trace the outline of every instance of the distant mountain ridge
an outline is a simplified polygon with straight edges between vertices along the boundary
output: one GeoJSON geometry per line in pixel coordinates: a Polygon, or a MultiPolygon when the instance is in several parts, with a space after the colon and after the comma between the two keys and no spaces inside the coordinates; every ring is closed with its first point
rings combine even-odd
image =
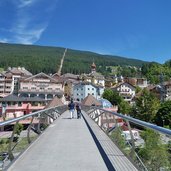
{"type": "MultiPolygon", "coordinates": [[[[14,44],[0,43],[0,68],[2,68],[6,69],[9,67],[15,67],[22,66],[34,74],[41,72],[50,73],[56,73],[60,65],[60,61],[63,55],[65,48],[61,47],[40,46],[36,45],[26,45],[14,44]]],[[[93,61],[95,62],[98,67],[105,66],[132,66],[141,67],[143,63],[148,63],[148,62],[136,59],[127,58],[118,56],[108,55],[104,55],[98,54],[93,52],[68,49],[65,57],[63,66],[62,71],[62,73],[68,73],[66,72],[75,73],[88,73],[90,70],[90,66],[93,61]]]]}

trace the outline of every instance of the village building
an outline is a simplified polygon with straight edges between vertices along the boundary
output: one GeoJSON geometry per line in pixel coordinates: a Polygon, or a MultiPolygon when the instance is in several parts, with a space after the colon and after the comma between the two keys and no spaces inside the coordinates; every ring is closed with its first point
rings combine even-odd
{"type": "Polygon", "coordinates": [[[129,77],[125,77],[124,80],[124,82],[126,82],[136,87],[137,86],[141,88],[146,88],[148,86],[147,79],[145,78],[139,78],[129,77]]]}
{"type": "Polygon", "coordinates": [[[17,93],[19,85],[19,79],[24,78],[26,78],[32,76],[32,73],[31,73],[24,68],[25,67],[21,67],[15,68],[17,67],[10,68],[10,67],[6,70],[8,71],[2,71],[4,72],[0,73],[0,97],[4,97],[14,93],[15,94],[17,93]]]}
{"type": "Polygon", "coordinates": [[[74,85],[73,90],[73,99],[76,101],[81,101],[79,102],[83,101],[83,99],[89,95],[91,95],[95,97],[95,99],[97,99],[101,98],[102,95],[104,91],[104,87],[95,85],[89,82],[81,82],[79,83],[74,85]]]}
{"type": "Polygon", "coordinates": [[[62,97],[64,92],[62,91],[64,91],[63,87],[63,83],[55,79],[50,76],[46,75],[46,74],[41,72],[41,73],[38,74],[27,78],[22,79],[21,78],[18,92],[18,96],[21,97],[34,97],[36,96],[46,100],[50,100],[54,98],[55,96],[62,97]]]}
{"type": "Polygon", "coordinates": [[[81,74],[79,78],[81,78],[79,79],[85,82],[89,82],[96,85],[100,86],[105,87],[105,79],[103,75],[97,72],[96,71],[96,66],[94,62],[93,62],[91,66],[91,73],[87,74],[81,74]]]}
{"type": "Polygon", "coordinates": [[[135,90],[136,90],[135,86],[132,85],[128,83],[124,82],[125,83],[122,83],[112,88],[111,89],[118,92],[120,96],[122,96],[124,100],[130,103],[131,103],[133,98],[134,98],[135,94],[135,90]]]}
{"type": "Polygon", "coordinates": [[[75,75],[70,73],[65,73],[67,74],[63,74],[60,78],[60,81],[63,82],[64,90],[64,95],[66,99],[66,100],[70,100],[70,99],[73,95],[73,86],[78,83],[80,82],[79,79],[79,75],[75,75]]]}
{"type": "Polygon", "coordinates": [[[29,98],[25,97],[19,97],[15,95],[11,94],[5,97],[0,99],[0,116],[1,122],[4,118],[6,120],[11,119],[15,117],[19,117],[24,115],[40,110],[45,108],[47,102],[45,100],[38,97],[33,97],[29,98]]]}

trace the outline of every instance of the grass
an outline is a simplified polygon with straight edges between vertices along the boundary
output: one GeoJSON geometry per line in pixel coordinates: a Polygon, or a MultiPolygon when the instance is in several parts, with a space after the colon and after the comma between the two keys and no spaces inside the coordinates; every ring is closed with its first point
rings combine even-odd
{"type": "MultiPolygon", "coordinates": [[[[25,150],[29,145],[27,138],[28,137],[24,137],[20,139],[17,144],[14,142],[12,143],[12,147],[16,146],[15,147],[13,150],[13,153],[19,153],[25,150]]],[[[8,138],[4,138],[2,139],[1,137],[0,142],[0,152],[8,152],[9,139],[8,138]]],[[[30,136],[31,142],[34,141],[34,138],[35,140],[37,136],[36,135],[31,137],[30,136]]]]}

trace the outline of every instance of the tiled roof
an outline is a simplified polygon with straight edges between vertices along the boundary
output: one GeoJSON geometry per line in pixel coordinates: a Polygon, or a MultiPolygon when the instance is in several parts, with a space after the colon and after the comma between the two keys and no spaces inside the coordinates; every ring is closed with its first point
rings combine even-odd
{"type": "Polygon", "coordinates": [[[69,73],[67,73],[61,76],[65,78],[70,78],[77,79],[78,77],[78,75],[76,75],[69,73]]]}
{"type": "Polygon", "coordinates": [[[56,96],[52,99],[53,100],[49,102],[49,104],[44,108],[48,108],[58,106],[64,105],[62,101],[57,97],[56,96]]]}
{"type": "Polygon", "coordinates": [[[84,85],[91,85],[96,88],[102,88],[104,87],[100,85],[96,85],[92,83],[87,81],[82,81],[84,82],[80,82],[76,84],[75,85],[75,86],[84,85]]]}
{"type": "Polygon", "coordinates": [[[29,76],[32,76],[32,73],[31,73],[23,67],[17,67],[19,68],[14,67],[8,70],[8,71],[14,74],[21,74],[29,76]]]}
{"type": "Polygon", "coordinates": [[[25,97],[19,97],[15,95],[11,94],[7,96],[1,99],[0,98],[0,102],[21,102],[25,101],[30,102],[41,102],[46,100],[41,98],[34,96],[36,97],[29,97],[31,98],[25,97]]]}
{"type": "Polygon", "coordinates": [[[99,106],[101,106],[101,103],[95,99],[95,97],[91,95],[89,95],[82,101],[82,105],[90,106],[94,105],[99,106]]]}

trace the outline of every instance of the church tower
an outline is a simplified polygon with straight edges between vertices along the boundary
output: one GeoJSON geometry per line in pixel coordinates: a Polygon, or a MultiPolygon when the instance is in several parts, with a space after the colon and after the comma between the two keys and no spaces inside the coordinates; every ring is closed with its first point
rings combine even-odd
{"type": "Polygon", "coordinates": [[[96,66],[94,62],[93,62],[91,66],[91,73],[95,73],[96,71],[96,66]]]}

